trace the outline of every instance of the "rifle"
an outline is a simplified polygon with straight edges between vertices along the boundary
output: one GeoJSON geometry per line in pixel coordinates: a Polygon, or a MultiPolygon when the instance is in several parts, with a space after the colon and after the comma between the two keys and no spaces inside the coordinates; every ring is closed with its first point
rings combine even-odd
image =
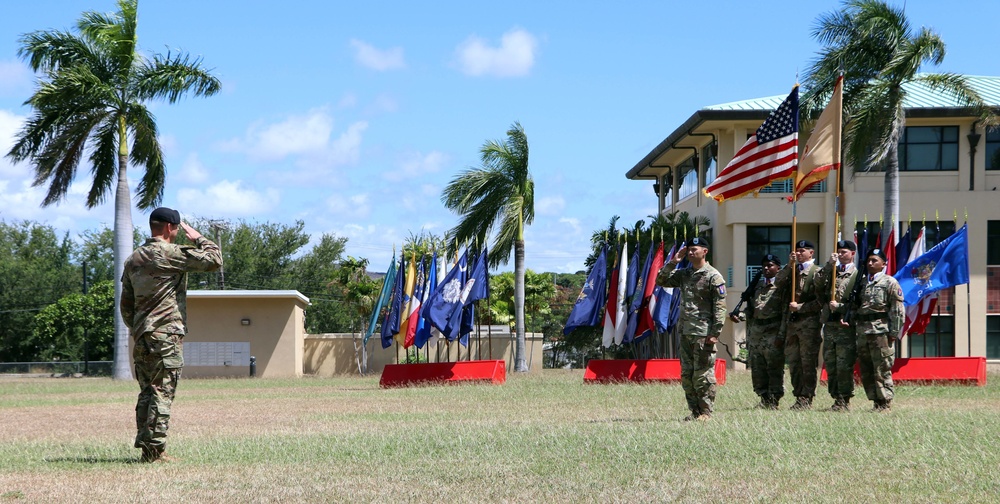
{"type": "Polygon", "coordinates": [[[750,303],[763,274],[763,268],[761,268],[751,281],[746,290],[744,290],[738,303],[729,315],[734,318],[738,317],[740,312],[742,310],[744,303],[748,305],[746,311],[749,316],[752,317],[754,308],[752,304],[750,303]]]}
{"type": "Polygon", "coordinates": [[[868,282],[868,275],[862,271],[858,270],[854,287],[845,302],[846,306],[846,310],[845,313],[841,319],[845,324],[850,324],[854,316],[854,312],[858,307],[862,293],[868,282]]]}

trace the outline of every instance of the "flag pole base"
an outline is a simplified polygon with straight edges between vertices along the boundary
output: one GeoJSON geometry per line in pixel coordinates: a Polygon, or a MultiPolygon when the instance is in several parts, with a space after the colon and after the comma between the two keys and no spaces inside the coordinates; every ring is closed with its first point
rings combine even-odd
{"type": "Polygon", "coordinates": [[[479,383],[504,384],[506,379],[506,362],[502,360],[478,360],[468,361],[406,364],[387,364],[383,370],[380,381],[380,387],[385,388],[403,387],[418,385],[434,385],[468,383],[479,383]]]}
{"type": "MultiPolygon", "coordinates": [[[[680,359],[647,359],[643,360],[633,359],[601,360],[589,360],[584,376],[584,382],[592,384],[603,384],[629,382],[676,383],[681,381],[681,374],[680,359]]],[[[726,380],[726,360],[717,358],[715,368],[715,374],[717,385],[724,385],[726,380]]]]}

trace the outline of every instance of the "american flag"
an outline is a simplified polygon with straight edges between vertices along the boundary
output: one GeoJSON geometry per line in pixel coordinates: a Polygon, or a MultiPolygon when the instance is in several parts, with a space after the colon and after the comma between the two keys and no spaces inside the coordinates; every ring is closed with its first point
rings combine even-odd
{"type": "Polygon", "coordinates": [[[796,85],[783,103],[773,112],[747,141],[713,182],[704,189],[705,194],[721,202],[727,199],[739,198],[751,192],[756,193],[771,183],[792,177],[797,167],[798,150],[799,110],[798,86],[796,85]]]}

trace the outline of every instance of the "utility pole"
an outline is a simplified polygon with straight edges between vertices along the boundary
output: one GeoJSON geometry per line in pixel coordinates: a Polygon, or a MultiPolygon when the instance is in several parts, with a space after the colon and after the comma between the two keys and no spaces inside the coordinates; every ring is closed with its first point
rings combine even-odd
{"type": "MultiPolygon", "coordinates": [[[[209,226],[214,232],[215,243],[219,246],[221,256],[222,253],[222,243],[220,239],[220,231],[230,231],[230,226],[227,221],[219,219],[209,220],[209,226]]],[[[225,261],[223,261],[223,265],[220,266],[219,271],[219,290],[225,290],[224,265],[225,261]]]]}
{"type": "MultiPolygon", "coordinates": [[[[83,373],[85,376],[89,375],[89,329],[85,326],[83,331],[84,335],[84,368],[83,373]]],[[[82,260],[83,288],[82,288],[84,296],[86,296],[88,292],[88,275],[87,262],[82,260]]]]}

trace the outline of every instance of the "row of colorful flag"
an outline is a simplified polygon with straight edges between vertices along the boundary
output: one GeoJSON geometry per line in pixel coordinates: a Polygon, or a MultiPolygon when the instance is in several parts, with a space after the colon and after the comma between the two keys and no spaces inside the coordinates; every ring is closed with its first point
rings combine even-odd
{"type": "MultiPolygon", "coordinates": [[[[676,243],[668,255],[664,253],[665,247],[662,241],[655,247],[650,247],[642,267],[639,267],[639,249],[635,249],[630,260],[626,241],[618,251],[610,277],[607,270],[608,247],[604,245],[574,305],[563,331],[566,335],[579,326],[599,326],[603,322],[602,345],[606,347],[642,341],[655,332],[670,333],[680,317],[680,295],[674,288],[666,288],[656,285],[656,277],[663,265],[665,257],[672,256],[676,250],[676,243]]],[[[677,267],[687,267],[686,260],[677,267]]]]}
{"type": "MultiPolygon", "coordinates": [[[[655,249],[651,246],[642,269],[638,268],[639,251],[637,247],[629,261],[627,242],[622,245],[609,279],[607,271],[607,245],[602,249],[574,305],[563,331],[567,335],[579,326],[599,326],[603,317],[602,345],[606,347],[640,341],[653,333],[670,333],[678,321],[680,308],[680,297],[676,289],[655,285],[656,276],[664,263],[664,258],[674,256],[676,244],[665,257],[662,241],[655,249]]],[[[906,322],[899,336],[924,333],[937,304],[939,291],[969,282],[967,225],[963,225],[961,229],[929,250],[926,250],[926,228],[922,226],[913,240],[910,228],[897,243],[891,230],[884,249],[887,257],[885,273],[895,277],[902,288],[906,310],[906,322]],[[901,265],[896,258],[908,258],[901,265]]],[[[869,251],[868,231],[864,229],[853,237],[859,251],[869,251]]],[[[859,272],[865,272],[865,254],[857,255],[859,272]]],[[[878,235],[872,248],[883,248],[878,235]]],[[[686,260],[678,265],[678,269],[690,266],[686,260]]]]}
{"type": "Polygon", "coordinates": [[[429,265],[421,258],[413,257],[408,261],[404,254],[397,263],[394,255],[384,280],[382,289],[374,307],[364,339],[365,345],[373,334],[380,314],[384,306],[389,307],[381,326],[380,336],[383,348],[389,348],[394,341],[408,349],[412,346],[422,348],[429,343],[435,344],[438,337],[443,336],[449,343],[457,339],[464,345],[468,345],[468,336],[474,328],[475,312],[474,302],[489,297],[489,278],[486,247],[479,254],[471,253],[473,267],[469,269],[470,250],[466,249],[441,282],[437,282],[438,262],[437,252],[433,254],[429,265]]]}

